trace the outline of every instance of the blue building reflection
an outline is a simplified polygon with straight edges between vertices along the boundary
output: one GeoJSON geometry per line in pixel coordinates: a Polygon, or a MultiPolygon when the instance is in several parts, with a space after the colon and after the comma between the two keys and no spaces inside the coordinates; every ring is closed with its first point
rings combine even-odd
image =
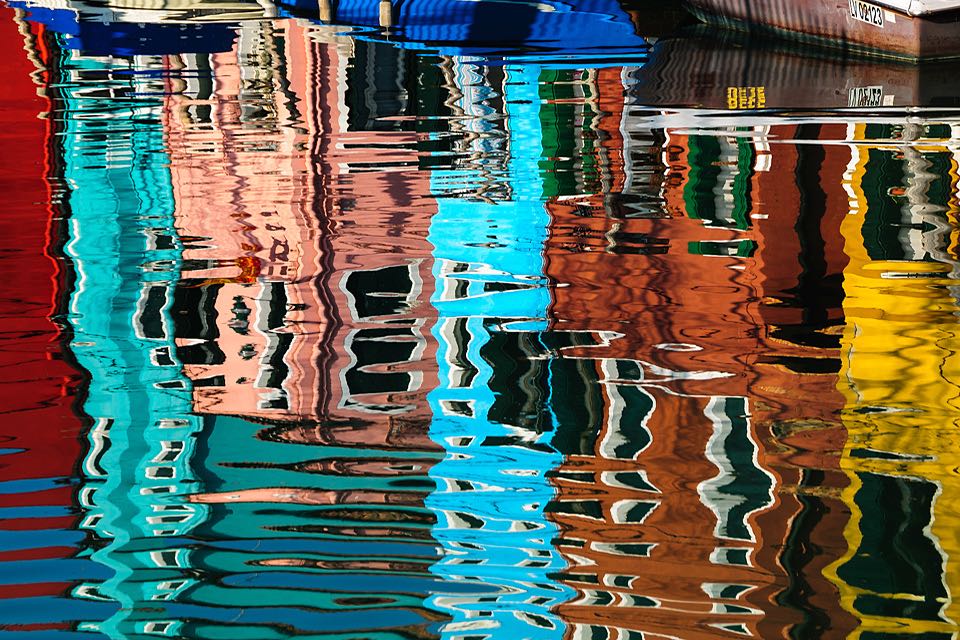
{"type": "Polygon", "coordinates": [[[566,565],[551,543],[558,533],[557,526],[545,518],[545,508],[555,494],[546,473],[561,464],[562,456],[549,446],[550,433],[537,433],[521,426],[498,421],[490,414],[496,397],[491,384],[497,362],[486,352],[496,332],[544,330],[550,298],[544,274],[543,249],[549,218],[544,206],[539,163],[542,154],[538,66],[507,66],[503,97],[507,119],[502,121],[488,104],[496,96],[473,64],[454,64],[454,74],[463,96],[457,104],[470,124],[475,155],[503,160],[502,172],[493,165],[435,172],[433,182],[441,199],[428,236],[436,248],[434,270],[437,287],[432,301],[439,315],[434,335],[438,342],[439,386],[429,396],[434,415],[430,436],[445,447],[448,455],[430,471],[438,487],[425,502],[439,517],[434,533],[445,554],[431,569],[448,584],[467,582],[476,586],[476,592],[434,595],[429,602],[454,618],[443,629],[444,638],[488,637],[563,638],[564,623],[550,610],[573,593],[550,577],[566,565]]]}

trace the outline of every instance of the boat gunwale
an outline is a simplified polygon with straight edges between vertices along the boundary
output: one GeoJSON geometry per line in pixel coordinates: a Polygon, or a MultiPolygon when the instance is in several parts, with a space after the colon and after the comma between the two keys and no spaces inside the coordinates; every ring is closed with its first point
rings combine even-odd
{"type": "MultiPolygon", "coordinates": [[[[759,21],[753,21],[736,17],[700,6],[710,4],[710,0],[687,0],[687,9],[701,22],[741,32],[771,35],[834,51],[840,51],[869,58],[892,60],[913,64],[935,61],[955,60],[960,59],[960,48],[955,54],[941,55],[915,55],[904,52],[869,45],[852,39],[825,35],[819,35],[796,29],[787,28],[759,21]]],[[[905,19],[923,21],[933,24],[955,21],[960,32],[960,1],[957,6],[934,14],[910,15],[900,9],[884,8],[888,11],[896,12],[905,19]],[[953,20],[941,19],[953,17],[953,20]]]]}

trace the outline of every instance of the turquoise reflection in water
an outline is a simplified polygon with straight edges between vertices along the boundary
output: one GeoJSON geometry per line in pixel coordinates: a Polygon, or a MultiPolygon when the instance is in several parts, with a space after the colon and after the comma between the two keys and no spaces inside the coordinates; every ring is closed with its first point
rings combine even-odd
{"type": "MultiPolygon", "coordinates": [[[[454,66],[460,86],[471,88],[458,103],[473,125],[477,148],[496,158],[497,141],[511,151],[502,177],[510,198],[489,202],[470,196],[441,198],[430,228],[429,240],[435,247],[434,276],[438,285],[432,301],[439,315],[434,333],[438,343],[439,385],[428,397],[434,413],[430,436],[447,449],[447,456],[430,471],[438,487],[425,501],[439,518],[433,534],[442,546],[444,555],[431,570],[448,581],[478,584],[476,593],[436,594],[428,602],[454,618],[443,629],[444,638],[488,634],[504,638],[562,638],[566,627],[550,608],[569,599],[573,591],[550,578],[566,565],[552,545],[558,527],[545,518],[545,507],[555,494],[545,475],[563,460],[549,445],[549,435],[489,418],[495,399],[493,362],[482,353],[495,332],[545,330],[549,300],[542,254],[549,218],[543,202],[539,166],[542,150],[537,66],[507,67],[504,100],[510,124],[505,139],[495,128],[498,123],[485,101],[495,97],[471,64],[461,63],[454,66]],[[495,595],[480,586],[496,586],[495,595]]],[[[460,173],[437,171],[432,181],[441,196],[452,185],[498,192],[496,171],[468,170],[460,173]]]]}
{"type": "Polygon", "coordinates": [[[163,86],[116,63],[78,57],[64,52],[61,82],[64,177],[69,186],[70,240],[64,249],[75,270],[76,282],[69,306],[73,337],[70,345],[78,362],[91,376],[82,411],[90,418],[89,451],[82,463],[83,485],[78,497],[87,515],[81,524],[104,543],[92,552],[92,559],[114,570],[114,576],[100,584],[84,584],[74,589],[74,597],[114,601],[120,609],[105,622],[89,622],[81,627],[116,638],[142,633],[176,633],[176,621],[167,619],[155,609],[189,586],[187,550],[167,546],[165,538],[182,536],[204,518],[205,506],[185,503],[182,496],[192,490],[195,480],[190,465],[199,420],[191,414],[191,388],[177,361],[169,311],[180,266],[180,244],[173,226],[174,203],[160,117],[162,102],[143,96],[163,86]],[[146,603],[155,608],[144,614],[146,603]],[[104,91],[116,99],[104,100],[104,91]]]}

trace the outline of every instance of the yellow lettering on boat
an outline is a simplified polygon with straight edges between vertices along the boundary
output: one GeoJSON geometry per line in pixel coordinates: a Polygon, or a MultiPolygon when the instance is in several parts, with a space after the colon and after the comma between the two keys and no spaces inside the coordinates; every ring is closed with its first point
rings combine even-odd
{"type": "Polygon", "coordinates": [[[728,87],[727,92],[727,105],[729,110],[740,110],[761,109],[766,108],[766,93],[764,85],[759,87],[728,87]]]}

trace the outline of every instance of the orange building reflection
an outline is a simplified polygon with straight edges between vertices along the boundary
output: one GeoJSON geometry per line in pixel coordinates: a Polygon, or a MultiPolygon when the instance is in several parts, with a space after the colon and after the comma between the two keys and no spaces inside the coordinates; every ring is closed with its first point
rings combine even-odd
{"type": "Polygon", "coordinates": [[[599,71],[582,93],[593,97],[604,136],[596,147],[604,152],[606,194],[559,196],[549,203],[552,225],[548,248],[548,275],[558,283],[551,311],[555,330],[596,332],[615,337],[602,344],[567,348],[562,357],[578,360],[592,397],[575,400],[596,406],[597,417],[585,429],[596,429],[555,473],[558,496],[553,516],[565,532],[559,542],[571,566],[563,578],[580,596],[559,608],[572,638],[627,637],[789,637],[790,629],[829,624],[838,636],[857,626],[854,617],[836,613],[837,590],[822,573],[843,550],[840,540],[850,511],[837,500],[847,481],[838,466],[846,435],[837,417],[845,402],[836,388],[842,318],[842,273],[847,261],[836,230],[849,209],[841,180],[851,155],[846,147],[790,144],[794,138],[843,139],[843,125],[803,130],[798,126],[738,127],[695,134],[655,128],[623,104],[622,69],[599,71]],[[660,158],[662,173],[649,172],[649,159],[660,158]]]}

